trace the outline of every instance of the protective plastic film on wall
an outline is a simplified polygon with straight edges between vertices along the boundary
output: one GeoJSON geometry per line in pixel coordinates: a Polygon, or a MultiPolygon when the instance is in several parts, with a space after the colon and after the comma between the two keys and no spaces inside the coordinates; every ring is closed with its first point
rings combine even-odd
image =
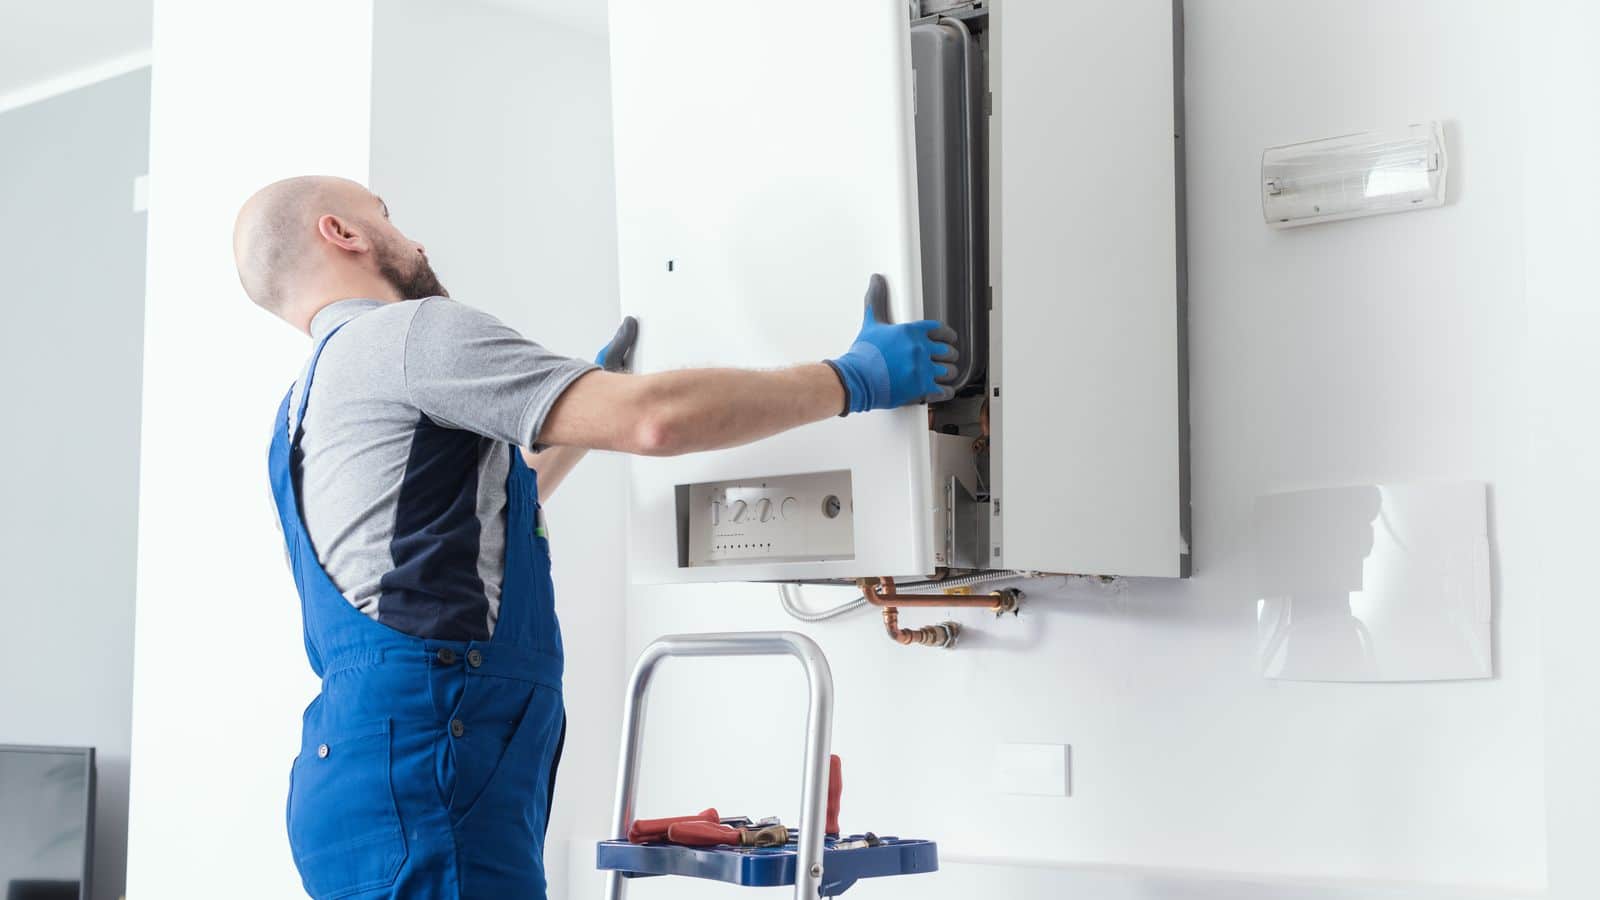
{"type": "Polygon", "coordinates": [[[1257,577],[1259,653],[1264,677],[1288,680],[1357,682],[1471,679],[1493,677],[1490,564],[1485,487],[1481,482],[1431,485],[1376,485],[1277,494],[1257,498],[1254,519],[1257,577]]]}
{"type": "Polygon", "coordinates": [[[1434,122],[1392,130],[1366,132],[1328,139],[1269,148],[1263,152],[1261,184],[1264,219],[1271,225],[1284,228],[1359,217],[1438,207],[1445,203],[1448,163],[1441,124],[1434,122]]]}

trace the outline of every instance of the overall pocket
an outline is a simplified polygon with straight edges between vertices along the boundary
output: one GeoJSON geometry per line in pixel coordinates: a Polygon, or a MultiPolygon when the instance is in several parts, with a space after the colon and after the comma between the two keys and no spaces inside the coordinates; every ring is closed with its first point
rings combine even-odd
{"type": "Polygon", "coordinates": [[[482,789],[456,819],[457,826],[468,830],[480,820],[505,823],[515,822],[532,829],[530,835],[543,836],[549,796],[548,782],[551,765],[564,720],[563,700],[559,693],[543,685],[533,685],[522,716],[482,789]]]}
{"type": "Polygon", "coordinates": [[[317,900],[330,900],[393,884],[406,857],[407,847],[392,788],[390,722],[386,720],[332,734],[316,735],[307,731],[304,746],[293,766],[287,815],[290,847],[307,893],[317,900]]]}

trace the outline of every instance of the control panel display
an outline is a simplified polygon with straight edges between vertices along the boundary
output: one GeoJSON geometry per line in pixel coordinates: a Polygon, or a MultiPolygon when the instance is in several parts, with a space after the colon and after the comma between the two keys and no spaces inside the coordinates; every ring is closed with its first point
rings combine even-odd
{"type": "Polygon", "coordinates": [[[708,566],[753,560],[804,561],[849,559],[854,557],[853,511],[850,471],[838,471],[694,484],[678,492],[681,504],[680,521],[687,512],[687,553],[681,555],[689,566],[708,566]]]}

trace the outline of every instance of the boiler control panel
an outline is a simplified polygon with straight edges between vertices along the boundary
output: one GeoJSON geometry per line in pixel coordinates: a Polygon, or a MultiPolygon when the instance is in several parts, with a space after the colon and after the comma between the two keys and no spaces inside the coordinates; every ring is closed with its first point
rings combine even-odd
{"type": "Polygon", "coordinates": [[[853,508],[850,470],[833,471],[714,482],[680,486],[678,493],[680,529],[680,565],[708,566],[753,560],[796,561],[853,559],[854,553],[853,508]]]}

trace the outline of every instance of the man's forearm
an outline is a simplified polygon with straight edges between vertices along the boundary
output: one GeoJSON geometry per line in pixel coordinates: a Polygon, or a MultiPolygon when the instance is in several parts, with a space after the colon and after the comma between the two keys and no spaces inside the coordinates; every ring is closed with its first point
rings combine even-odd
{"type": "Polygon", "coordinates": [[[688,369],[642,376],[648,422],[659,430],[648,437],[654,453],[670,455],[730,447],[752,442],[799,426],[837,416],[844,407],[844,390],[836,373],[826,365],[819,363],[778,370],[688,369]]]}
{"type": "Polygon", "coordinates": [[[547,502],[557,488],[588,451],[583,447],[548,447],[536,453],[523,448],[521,452],[525,463],[537,473],[537,484],[541,502],[547,502]]]}
{"type": "Polygon", "coordinates": [[[576,381],[563,392],[546,419],[539,441],[553,445],[610,450],[642,455],[666,456],[740,445],[839,414],[844,408],[844,391],[839,378],[827,364],[819,363],[778,370],[689,369],[634,376],[594,370],[576,381]]]}
{"type": "MultiPolygon", "coordinates": [[[[603,449],[642,455],[667,456],[737,446],[836,415],[892,409],[915,403],[947,400],[954,394],[956,332],[933,320],[891,324],[888,311],[888,285],[883,275],[870,277],[860,332],[845,354],[825,362],[778,370],[690,369],[632,376],[609,370],[584,373],[563,391],[541,423],[538,441],[552,445],[603,449]]],[[[609,360],[609,349],[618,341],[631,349],[635,322],[629,317],[601,358],[609,360]]]]}

